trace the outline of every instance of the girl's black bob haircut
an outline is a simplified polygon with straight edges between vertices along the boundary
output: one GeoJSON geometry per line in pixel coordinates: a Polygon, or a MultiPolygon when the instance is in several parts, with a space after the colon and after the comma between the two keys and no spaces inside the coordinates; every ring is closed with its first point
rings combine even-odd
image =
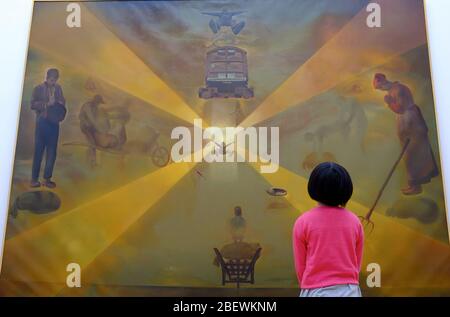
{"type": "Polygon", "coordinates": [[[315,167],[310,176],[308,184],[308,192],[311,198],[316,201],[325,205],[332,206],[340,206],[344,207],[351,198],[353,191],[353,184],[350,176],[346,169],[337,163],[329,162],[324,162],[315,167]]]}

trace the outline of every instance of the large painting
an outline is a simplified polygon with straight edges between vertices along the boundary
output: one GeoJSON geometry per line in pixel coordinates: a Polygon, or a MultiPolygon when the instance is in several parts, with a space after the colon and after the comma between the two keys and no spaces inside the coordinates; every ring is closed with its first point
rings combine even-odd
{"type": "Polygon", "coordinates": [[[35,2],[29,41],[0,282],[0,295],[74,296],[299,295],[291,244],[293,221],[316,203],[309,198],[306,187],[310,171],[320,162],[334,161],[348,168],[356,187],[348,208],[361,217],[366,234],[361,283],[364,296],[401,296],[450,295],[450,250],[423,1],[415,0],[295,0],[203,1],[107,1],[35,2]],[[236,261],[250,272],[236,294],[236,282],[227,283],[231,260],[236,261]],[[377,269],[381,275],[375,282],[370,278],[377,269]]]}

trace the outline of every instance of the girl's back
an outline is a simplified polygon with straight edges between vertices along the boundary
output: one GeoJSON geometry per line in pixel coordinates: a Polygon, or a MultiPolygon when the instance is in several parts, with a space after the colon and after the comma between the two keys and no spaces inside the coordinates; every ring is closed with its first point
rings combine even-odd
{"type": "Polygon", "coordinates": [[[301,296],[361,296],[359,285],[359,273],[361,268],[364,234],[360,221],[352,212],[344,208],[351,197],[353,192],[353,184],[349,174],[345,168],[336,163],[326,162],[315,167],[310,176],[308,183],[308,192],[311,198],[319,203],[317,207],[310,210],[298,218],[293,229],[293,247],[296,272],[301,289],[301,296]]]}
{"type": "Polygon", "coordinates": [[[300,261],[300,273],[297,269],[297,274],[302,288],[317,288],[341,284],[358,284],[361,263],[363,243],[363,232],[361,224],[358,218],[351,212],[344,208],[325,206],[319,206],[303,214],[296,222],[294,228],[294,258],[304,258],[305,262],[300,261]]]}

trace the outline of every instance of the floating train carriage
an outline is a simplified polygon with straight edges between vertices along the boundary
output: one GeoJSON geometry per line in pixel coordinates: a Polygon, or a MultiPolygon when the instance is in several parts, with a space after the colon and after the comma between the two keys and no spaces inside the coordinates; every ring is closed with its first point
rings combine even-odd
{"type": "Polygon", "coordinates": [[[206,73],[205,77],[206,87],[199,89],[199,97],[204,99],[217,98],[243,98],[247,99],[254,96],[253,89],[248,87],[248,74],[247,55],[246,51],[234,46],[226,46],[224,47],[216,48],[207,52],[206,63],[206,73]]]}

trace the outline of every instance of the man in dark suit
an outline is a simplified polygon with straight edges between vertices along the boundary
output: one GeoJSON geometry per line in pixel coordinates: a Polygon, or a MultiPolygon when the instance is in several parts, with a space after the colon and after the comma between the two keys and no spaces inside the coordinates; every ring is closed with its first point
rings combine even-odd
{"type": "Polygon", "coordinates": [[[31,103],[31,109],[36,112],[36,116],[35,139],[32,172],[31,187],[40,187],[39,177],[42,160],[45,152],[44,185],[49,188],[53,188],[57,185],[51,180],[56,159],[57,153],[57,148],[59,133],[59,122],[65,117],[65,100],[61,86],[56,83],[59,78],[59,71],[54,68],[47,70],[46,80],[41,84],[35,87],[32,94],[31,103]]]}

